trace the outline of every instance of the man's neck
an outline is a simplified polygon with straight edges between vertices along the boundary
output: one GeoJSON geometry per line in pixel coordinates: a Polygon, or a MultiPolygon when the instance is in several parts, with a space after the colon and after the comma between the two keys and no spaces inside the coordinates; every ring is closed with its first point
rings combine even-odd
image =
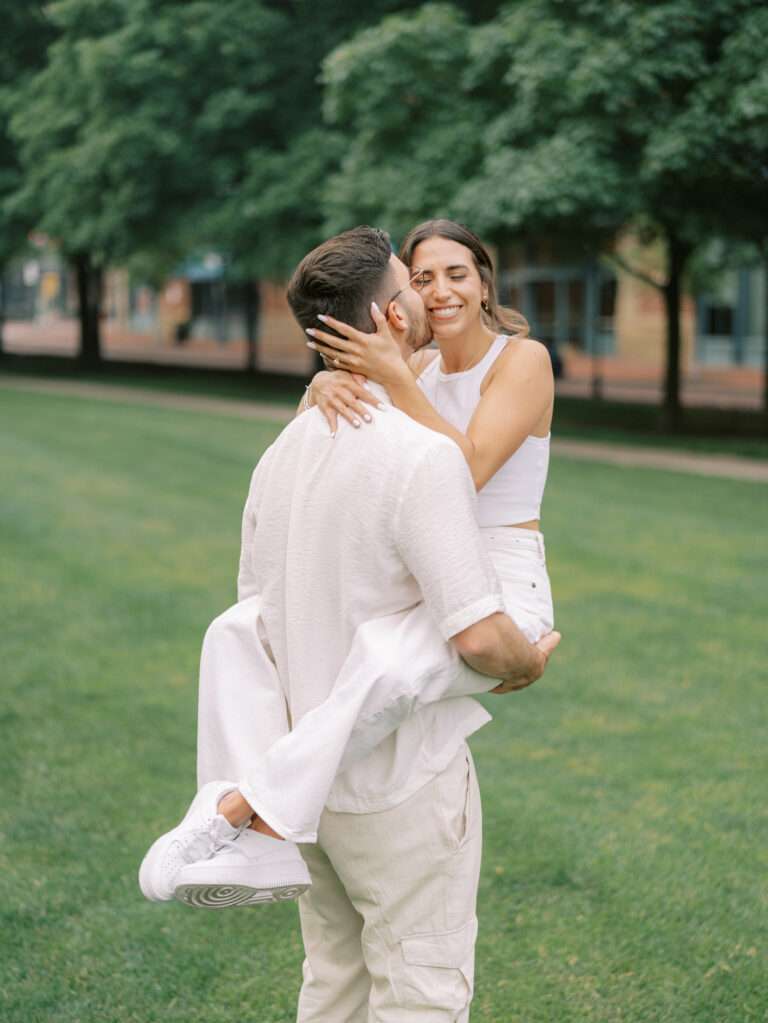
{"type": "Polygon", "coordinates": [[[367,382],[367,386],[379,401],[388,405],[392,405],[392,401],[384,386],[369,379],[367,382]]]}

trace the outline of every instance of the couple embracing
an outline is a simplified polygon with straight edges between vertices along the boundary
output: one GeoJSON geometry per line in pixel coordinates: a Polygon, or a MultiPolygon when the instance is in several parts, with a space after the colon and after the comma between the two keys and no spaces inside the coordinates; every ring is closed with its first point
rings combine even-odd
{"type": "Polygon", "coordinates": [[[330,368],[314,378],[293,421],[261,458],[253,475],[243,517],[238,603],[214,621],[206,634],[201,662],[198,734],[198,792],[181,824],[155,841],[141,865],[140,886],[148,899],[219,908],[298,896],[306,960],[297,1018],[302,1023],[467,1021],[472,994],[481,836],[480,792],[466,738],[491,719],[472,694],[514,692],[538,680],[557,641],[539,518],[548,465],[554,383],[547,349],[527,337],[525,320],[498,304],[490,255],[473,232],[451,221],[435,220],[413,229],[396,258],[384,232],[361,226],[331,239],[305,256],[292,277],[288,295],[294,314],[330,368]]]}

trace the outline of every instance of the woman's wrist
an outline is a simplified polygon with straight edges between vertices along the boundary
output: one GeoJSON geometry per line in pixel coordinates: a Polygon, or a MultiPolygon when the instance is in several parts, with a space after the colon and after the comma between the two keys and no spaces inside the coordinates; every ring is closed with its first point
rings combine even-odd
{"type": "Polygon", "coordinates": [[[304,404],[305,402],[305,409],[313,408],[317,403],[316,398],[316,385],[320,384],[320,390],[322,390],[322,379],[328,378],[332,375],[330,371],[322,370],[315,374],[305,389],[304,404]]]}

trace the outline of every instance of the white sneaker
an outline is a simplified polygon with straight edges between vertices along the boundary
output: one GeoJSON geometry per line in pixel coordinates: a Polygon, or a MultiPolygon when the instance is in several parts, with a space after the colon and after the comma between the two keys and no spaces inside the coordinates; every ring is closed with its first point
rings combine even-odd
{"type": "Polygon", "coordinates": [[[150,848],[142,862],[139,873],[139,885],[144,896],[151,901],[168,901],[173,898],[178,873],[185,865],[210,857],[220,848],[227,845],[237,837],[241,829],[233,827],[218,811],[218,804],[225,795],[238,787],[233,782],[213,781],[202,787],[193,800],[185,816],[179,825],[156,840],[150,848]]]}
{"type": "Polygon", "coordinates": [[[295,899],[311,885],[309,871],[295,843],[273,838],[247,828],[233,841],[228,843],[211,857],[181,868],[176,878],[175,897],[189,905],[202,908],[215,909],[295,899]]]}

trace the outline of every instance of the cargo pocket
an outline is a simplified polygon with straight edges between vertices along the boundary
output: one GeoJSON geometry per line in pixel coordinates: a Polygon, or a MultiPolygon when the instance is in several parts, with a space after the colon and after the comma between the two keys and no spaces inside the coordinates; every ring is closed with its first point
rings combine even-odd
{"type": "Polygon", "coordinates": [[[401,988],[403,995],[403,1008],[430,1010],[440,1009],[457,1014],[467,1007],[472,997],[474,973],[474,949],[477,932],[477,920],[474,916],[468,923],[457,929],[445,932],[411,935],[402,938],[400,942],[403,960],[403,972],[401,988]]]}

